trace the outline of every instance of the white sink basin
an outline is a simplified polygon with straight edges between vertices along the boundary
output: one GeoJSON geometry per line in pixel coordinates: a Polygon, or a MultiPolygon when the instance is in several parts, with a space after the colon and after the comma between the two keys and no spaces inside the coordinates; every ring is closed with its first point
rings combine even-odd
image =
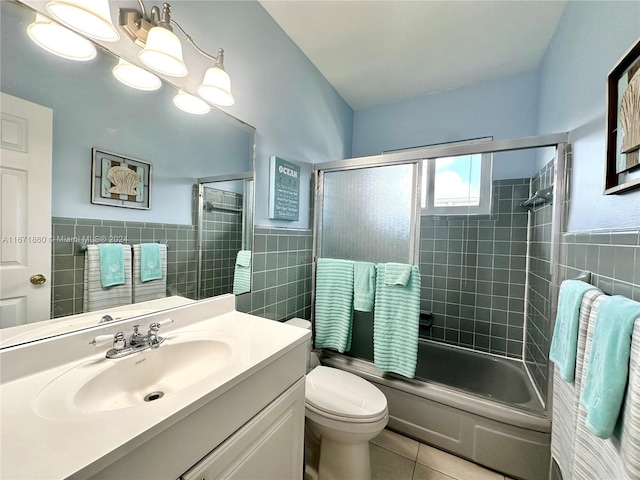
{"type": "Polygon", "coordinates": [[[49,418],[65,418],[83,413],[89,414],[134,407],[161,401],[173,393],[180,391],[219,371],[231,362],[233,351],[230,344],[224,341],[209,339],[176,339],[168,339],[156,349],[150,349],[115,360],[102,358],[80,364],[55,379],[44,387],[34,399],[34,408],[37,414],[49,418]]]}

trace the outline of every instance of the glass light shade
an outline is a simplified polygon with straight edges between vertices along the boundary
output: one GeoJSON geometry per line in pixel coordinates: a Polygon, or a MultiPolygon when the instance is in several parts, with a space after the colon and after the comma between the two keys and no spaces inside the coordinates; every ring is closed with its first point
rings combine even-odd
{"type": "Polygon", "coordinates": [[[28,36],[40,47],[51,53],[64,58],[77,61],[86,61],[91,60],[96,57],[97,52],[93,43],[68,29],[52,21],[46,17],[40,14],[36,14],[36,21],[27,27],[28,36]]]}
{"type": "Polygon", "coordinates": [[[197,114],[207,114],[210,110],[210,106],[205,102],[201,99],[195,96],[191,95],[187,93],[180,89],[178,93],[173,99],[173,101],[176,106],[182,110],[188,113],[197,114]]]}
{"type": "Polygon", "coordinates": [[[120,59],[117,65],[113,68],[112,72],[115,78],[127,86],[141,90],[149,91],[156,90],[161,87],[161,81],[159,77],[141,68],[130,63],[123,59],[120,59]]]}
{"type": "Polygon", "coordinates": [[[214,66],[206,70],[202,85],[198,89],[198,94],[206,100],[216,105],[225,106],[230,106],[234,104],[235,100],[230,90],[230,77],[224,70],[218,66],[214,66]]]}
{"type": "Polygon", "coordinates": [[[46,6],[47,11],[59,21],[65,25],[76,30],[81,33],[100,40],[112,42],[116,41],[120,38],[119,34],[112,21],[109,8],[108,0],[52,0],[46,6]]]}
{"type": "Polygon", "coordinates": [[[147,66],[160,73],[177,77],[183,77],[188,74],[188,70],[183,60],[181,43],[175,34],[166,28],[160,27],[152,27],[148,34],[146,45],[138,54],[139,59],[147,66]]]}

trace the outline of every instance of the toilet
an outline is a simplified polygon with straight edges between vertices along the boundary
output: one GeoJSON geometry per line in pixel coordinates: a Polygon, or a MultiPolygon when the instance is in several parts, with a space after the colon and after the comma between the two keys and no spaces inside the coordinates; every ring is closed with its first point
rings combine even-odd
{"type": "MultiPolygon", "coordinates": [[[[320,480],[369,480],[371,476],[369,449],[369,441],[380,433],[388,423],[387,399],[381,391],[369,382],[356,375],[337,369],[320,365],[316,355],[311,351],[311,345],[309,341],[309,359],[307,368],[305,402],[305,461],[307,468],[304,478],[316,478],[320,480]]],[[[302,328],[311,329],[311,322],[296,318],[284,323],[302,328]]]]}

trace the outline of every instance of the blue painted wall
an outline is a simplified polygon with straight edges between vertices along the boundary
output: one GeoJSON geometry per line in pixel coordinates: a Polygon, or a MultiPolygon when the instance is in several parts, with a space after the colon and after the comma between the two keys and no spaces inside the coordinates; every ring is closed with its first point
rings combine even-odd
{"type": "Polygon", "coordinates": [[[496,139],[518,138],[535,134],[536,120],[537,76],[533,72],[480,83],[470,86],[427,95],[400,102],[357,111],[354,116],[353,155],[358,156],[376,155],[386,150],[456,141],[464,139],[492,136],[496,139]]]}
{"type": "Polygon", "coordinates": [[[537,129],[540,134],[561,131],[571,131],[571,142],[574,147],[570,213],[568,231],[636,228],[640,227],[640,191],[617,195],[603,196],[606,140],[605,130],[606,92],[606,80],[608,73],[640,35],[640,2],[580,2],[570,1],[567,5],[543,60],[539,73],[540,86],[537,129]]]}

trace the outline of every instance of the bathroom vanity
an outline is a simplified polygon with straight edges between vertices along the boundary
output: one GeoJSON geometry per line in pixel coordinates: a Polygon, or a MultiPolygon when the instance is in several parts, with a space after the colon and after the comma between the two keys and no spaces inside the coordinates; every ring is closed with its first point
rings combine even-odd
{"type": "Polygon", "coordinates": [[[303,469],[304,381],[309,331],[235,311],[235,299],[230,294],[113,324],[0,350],[2,375],[0,467],[0,478],[23,479],[73,478],[200,479],[240,478],[301,478],[303,469]],[[158,332],[165,340],[158,346],[113,360],[105,357],[112,344],[104,345],[104,336],[124,332],[128,337],[135,324],[144,330],[155,321],[163,324],[158,332]],[[97,336],[101,340],[96,347],[89,344],[97,336]]]}

